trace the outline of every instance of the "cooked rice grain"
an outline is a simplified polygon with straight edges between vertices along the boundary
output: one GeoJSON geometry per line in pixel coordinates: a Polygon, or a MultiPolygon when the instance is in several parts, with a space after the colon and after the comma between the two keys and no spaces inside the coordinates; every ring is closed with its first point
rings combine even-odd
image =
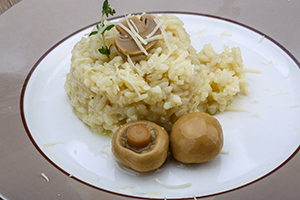
{"type": "MultiPolygon", "coordinates": [[[[240,49],[224,47],[224,52],[217,54],[210,45],[205,45],[199,53],[191,46],[190,37],[183,27],[183,23],[174,15],[163,15],[158,17],[162,22],[162,26],[167,36],[159,40],[153,48],[148,51],[149,55],[134,56],[130,59],[122,58],[114,47],[111,52],[111,58],[110,62],[105,55],[100,54],[98,50],[102,45],[101,40],[96,38],[96,34],[87,38],[83,37],[75,46],[72,51],[71,68],[66,77],[65,88],[77,116],[95,132],[112,136],[119,126],[125,123],[138,120],[150,120],[164,127],[168,132],[171,128],[173,123],[182,115],[192,112],[207,112],[211,114],[224,111],[226,107],[232,102],[235,95],[245,89],[247,86],[240,49]]],[[[114,28],[106,33],[108,46],[114,42],[113,36],[117,33],[114,28]]]]}

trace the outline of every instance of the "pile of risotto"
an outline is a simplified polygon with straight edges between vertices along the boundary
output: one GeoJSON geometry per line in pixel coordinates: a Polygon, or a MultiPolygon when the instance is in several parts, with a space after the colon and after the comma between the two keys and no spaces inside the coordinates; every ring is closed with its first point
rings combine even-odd
{"type": "MultiPolygon", "coordinates": [[[[133,56],[128,59],[118,53],[117,49],[113,47],[111,51],[111,61],[104,55],[99,53],[98,49],[103,45],[101,40],[95,35],[88,37],[83,37],[75,46],[72,51],[71,66],[70,71],[67,75],[64,87],[77,116],[94,132],[110,136],[122,125],[128,122],[140,120],[147,120],[157,123],[168,131],[179,117],[190,112],[206,112],[210,114],[221,112],[233,101],[234,96],[240,92],[245,91],[247,86],[240,49],[224,47],[224,52],[217,54],[210,45],[205,45],[201,51],[197,52],[191,45],[190,37],[183,27],[183,23],[177,16],[166,14],[161,16],[156,16],[161,22],[161,29],[164,36],[148,51],[148,55],[133,56]]],[[[114,37],[117,33],[117,29],[113,28],[105,33],[107,45],[114,44],[114,37]]]]}

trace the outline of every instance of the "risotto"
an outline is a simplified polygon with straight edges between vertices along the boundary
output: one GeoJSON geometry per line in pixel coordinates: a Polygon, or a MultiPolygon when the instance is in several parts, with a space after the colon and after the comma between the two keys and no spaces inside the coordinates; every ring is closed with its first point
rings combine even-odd
{"type": "Polygon", "coordinates": [[[232,103],[234,96],[240,92],[245,91],[247,86],[240,49],[224,47],[223,52],[219,54],[214,51],[211,45],[207,44],[199,53],[192,47],[190,37],[183,26],[183,22],[174,15],[165,14],[160,16],[156,16],[159,20],[162,37],[157,42],[148,52],[148,55],[128,56],[120,55],[114,45],[114,38],[117,33],[116,27],[106,31],[105,36],[107,45],[112,45],[110,60],[106,55],[100,54],[98,50],[103,45],[101,40],[95,35],[84,37],[75,45],[72,51],[71,66],[70,71],[67,75],[64,87],[77,116],[94,132],[110,136],[124,123],[140,120],[148,120],[154,122],[170,131],[173,124],[180,116],[192,112],[205,112],[212,114],[223,112],[228,105],[232,103]]]}

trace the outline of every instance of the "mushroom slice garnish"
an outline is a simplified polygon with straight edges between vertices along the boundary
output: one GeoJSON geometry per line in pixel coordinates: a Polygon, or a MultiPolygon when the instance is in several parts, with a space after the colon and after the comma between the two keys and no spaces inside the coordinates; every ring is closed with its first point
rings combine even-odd
{"type": "Polygon", "coordinates": [[[139,55],[143,54],[148,55],[147,51],[156,44],[157,40],[153,40],[149,42],[146,41],[148,35],[155,36],[161,34],[161,29],[157,28],[158,24],[156,23],[157,19],[155,16],[148,14],[144,14],[139,18],[135,16],[128,18],[119,23],[115,26],[118,32],[115,38],[115,45],[118,51],[123,54],[131,56],[139,55]],[[156,29],[155,33],[152,32],[156,29]]]}

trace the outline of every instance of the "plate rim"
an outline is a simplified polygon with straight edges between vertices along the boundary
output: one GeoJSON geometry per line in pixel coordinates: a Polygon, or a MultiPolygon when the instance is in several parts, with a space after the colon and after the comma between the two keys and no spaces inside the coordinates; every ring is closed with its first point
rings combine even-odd
{"type": "MultiPolygon", "coordinates": [[[[124,197],[128,197],[138,199],[160,199],[164,200],[164,198],[152,198],[148,197],[136,196],[128,194],[120,193],[99,187],[89,183],[69,173],[63,169],[59,166],[46,155],[34,139],[28,126],[26,120],[24,106],[24,100],[27,87],[30,79],[32,75],[37,68],[44,59],[56,48],[68,39],[72,37],[80,32],[84,30],[92,27],[101,22],[98,21],[77,30],[66,36],[60,40],[47,50],[36,62],[30,70],[23,83],[19,102],[21,119],[25,130],[30,140],[35,147],[38,151],[46,160],[60,171],[69,177],[74,179],[79,182],[95,189],[115,195],[124,197]]],[[[231,19],[222,17],[215,15],[200,13],[196,12],[180,11],[150,11],[146,13],[153,14],[167,14],[184,15],[188,15],[204,17],[215,19],[227,22],[240,26],[256,33],[269,40],[278,47],[285,52],[287,56],[293,60],[300,70],[300,63],[293,54],[277,41],[271,37],[265,34],[257,29],[245,24],[231,19]]],[[[234,188],[229,189],[224,191],[218,192],[211,194],[198,196],[188,197],[173,197],[169,199],[185,199],[204,198],[216,196],[224,194],[238,190],[253,184],[269,176],[281,168],[293,158],[300,150],[300,143],[298,146],[289,157],[285,159],[282,163],[269,172],[262,176],[249,182],[234,188]]],[[[110,17],[105,20],[113,20],[122,18],[125,15],[117,15],[119,16],[110,17]]],[[[144,12],[137,12],[135,13],[129,13],[132,15],[139,15],[144,12]]]]}

